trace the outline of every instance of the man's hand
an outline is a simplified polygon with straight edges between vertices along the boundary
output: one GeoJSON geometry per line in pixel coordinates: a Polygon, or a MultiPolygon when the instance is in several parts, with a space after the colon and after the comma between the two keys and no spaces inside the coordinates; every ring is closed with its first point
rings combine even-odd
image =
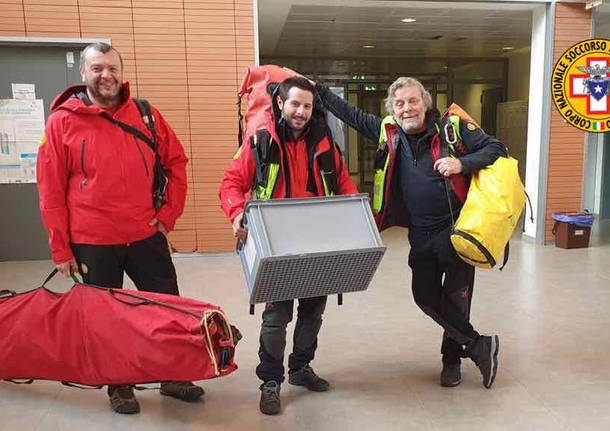
{"type": "Polygon", "coordinates": [[[459,159],[451,157],[445,157],[437,160],[434,164],[433,169],[439,172],[443,177],[448,177],[454,174],[458,174],[462,172],[462,165],[459,159]]]}
{"type": "Polygon", "coordinates": [[[234,237],[238,238],[243,241],[246,241],[247,237],[247,230],[243,228],[242,224],[243,216],[243,212],[242,212],[235,217],[232,224],[233,232],[234,237]]]}
{"type": "Polygon", "coordinates": [[[311,85],[315,88],[317,84],[316,82],[308,78],[297,72],[293,71],[294,72],[296,77],[304,78],[308,80],[311,85]]]}
{"type": "Polygon", "coordinates": [[[56,269],[63,275],[68,278],[69,278],[73,275],[71,274],[78,272],[78,267],[75,258],[73,258],[68,261],[60,264],[55,265],[56,269]]]}
{"type": "Polygon", "coordinates": [[[149,226],[153,226],[156,225],[158,229],[159,232],[166,236],[168,235],[168,231],[161,221],[160,222],[157,218],[153,218],[149,223],[149,226]]]}

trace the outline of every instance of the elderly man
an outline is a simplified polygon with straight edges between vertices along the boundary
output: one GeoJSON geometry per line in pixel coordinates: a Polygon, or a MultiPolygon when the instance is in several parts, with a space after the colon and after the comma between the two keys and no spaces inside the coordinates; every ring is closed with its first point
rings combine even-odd
{"type": "MultiPolygon", "coordinates": [[[[143,113],[130,96],[128,83],[123,83],[123,61],[118,51],[105,43],[93,43],[81,52],[81,75],[85,85],[69,87],[54,100],[38,154],[37,177],[42,218],[48,232],[52,258],[58,270],[67,277],[78,270],[85,282],[105,287],[121,288],[125,271],[140,290],[178,295],[176,272],[169,253],[166,235],[183,211],[186,197],[186,157],[182,146],[171,128],[157,110],[147,105],[149,112],[143,113]],[[160,179],[158,168],[168,180],[164,196],[157,196],[153,203],[153,182],[160,179]],[[155,161],[159,157],[162,168],[155,161]]],[[[140,408],[130,385],[108,387],[111,406],[116,413],[138,413],[140,408]]],[[[161,393],[187,401],[195,400],[203,396],[203,389],[188,382],[167,382],[161,384],[161,393]]]]}
{"type": "Polygon", "coordinates": [[[491,388],[497,372],[498,336],[481,336],[473,327],[469,320],[475,268],[460,259],[451,245],[450,236],[452,226],[460,211],[467,189],[468,175],[493,163],[498,157],[506,155],[505,147],[498,141],[486,134],[473,123],[461,119],[457,132],[462,141],[450,146],[441,135],[443,127],[438,111],[433,108],[431,97],[420,82],[414,78],[400,77],[388,89],[386,108],[392,114],[384,119],[364,112],[350,105],[322,85],[318,85],[318,92],[329,111],[368,138],[379,142],[375,166],[375,201],[378,221],[381,229],[396,225],[409,228],[409,240],[411,247],[408,261],[412,271],[412,289],[415,302],[428,315],[445,329],[441,350],[443,367],[440,378],[441,385],[447,387],[457,386],[461,381],[461,357],[470,357],[482,373],[484,387],[491,388]]]}

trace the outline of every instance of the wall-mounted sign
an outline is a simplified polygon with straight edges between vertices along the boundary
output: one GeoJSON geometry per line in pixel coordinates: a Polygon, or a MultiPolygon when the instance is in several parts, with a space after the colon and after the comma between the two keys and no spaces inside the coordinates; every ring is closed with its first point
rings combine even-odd
{"type": "Polygon", "coordinates": [[[555,65],[551,82],[552,94],[555,106],[564,119],[573,126],[588,132],[605,132],[610,130],[610,39],[589,39],[577,43],[564,52],[555,65]]]}
{"type": "Polygon", "coordinates": [[[0,183],[28,183],[36,181],[36,163],[38,150],[44,131],[44,115],[43,100],[0,99],[0,183]]]}

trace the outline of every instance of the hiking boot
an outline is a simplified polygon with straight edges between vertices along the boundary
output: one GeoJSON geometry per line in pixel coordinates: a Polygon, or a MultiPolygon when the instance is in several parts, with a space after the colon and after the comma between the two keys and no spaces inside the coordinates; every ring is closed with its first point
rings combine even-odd
{"type": "Polygon", "coordinates": [[[308,390],[318,392],[324,392],[329,390],[330,386],[328,381],[317,376],[311,367],[308,365],[302,368],[302,369],[289,373],[289,383],[293,385],[300,386],[305,386],[308,390]]]}
{"type": "Polygon", "coordinates": [[[455,387],[461,383],[461,363],[453,364],[447,364],[443,363],[443,366],[440,377],[440,385],[443,387],[455,387]]]}
{"type": "Polygon", "coordinates": [[[260,386],[261,396],[259,406],[261,412],[267,415],[274,415],[280,412],[281,407],[280,396],[280,386],[277,382],[272,380],[264,383],[260,386]]]}
{"type": "Polygon", "coordinates": [[[499,343],[499,339],[497,335],[493,336],[481,336],[475,341],[473,346],[469,350],[470,356],[481,372],[483,379],[483,383],[486,388],[491,388],[496,376],[498,364],[497,355],[498,357],[499,343]]]}
{"type": "Polygon", "coordinates": [[[112,409],[116,412],[122,414],[132,414],[140,412],[140,407],[138,402],[135,397],[132,386],[128,385],[115,386],[109,385],[107,389],[112,409]]]}
{"type": "Polygon", "coordinates": [[[190,382],[163,382],[160,386],[160,393],[163,395],[170,396],[179,399],[183,401],[190,402],[196,401],[204,395],[204,391],[202,387],[197,386],[190,382]]]}

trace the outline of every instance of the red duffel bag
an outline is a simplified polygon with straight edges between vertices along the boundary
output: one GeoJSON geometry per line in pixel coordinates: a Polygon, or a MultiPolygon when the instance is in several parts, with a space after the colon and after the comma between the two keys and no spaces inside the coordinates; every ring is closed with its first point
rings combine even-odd
{"type": "Polygon", "coordinates": [[[224,376],[238,369],[234,360],[235,341],[238,337],[221,309],[217,306],[186,298],[171,295],[115,289],[109,289],[77,283],[66,293],[56,293],[43,286],[21,294],[8,291],[0,291],[0,380],[40,379],[92,385],[149,383],[167,381],[194,381],[224,376]]]}

